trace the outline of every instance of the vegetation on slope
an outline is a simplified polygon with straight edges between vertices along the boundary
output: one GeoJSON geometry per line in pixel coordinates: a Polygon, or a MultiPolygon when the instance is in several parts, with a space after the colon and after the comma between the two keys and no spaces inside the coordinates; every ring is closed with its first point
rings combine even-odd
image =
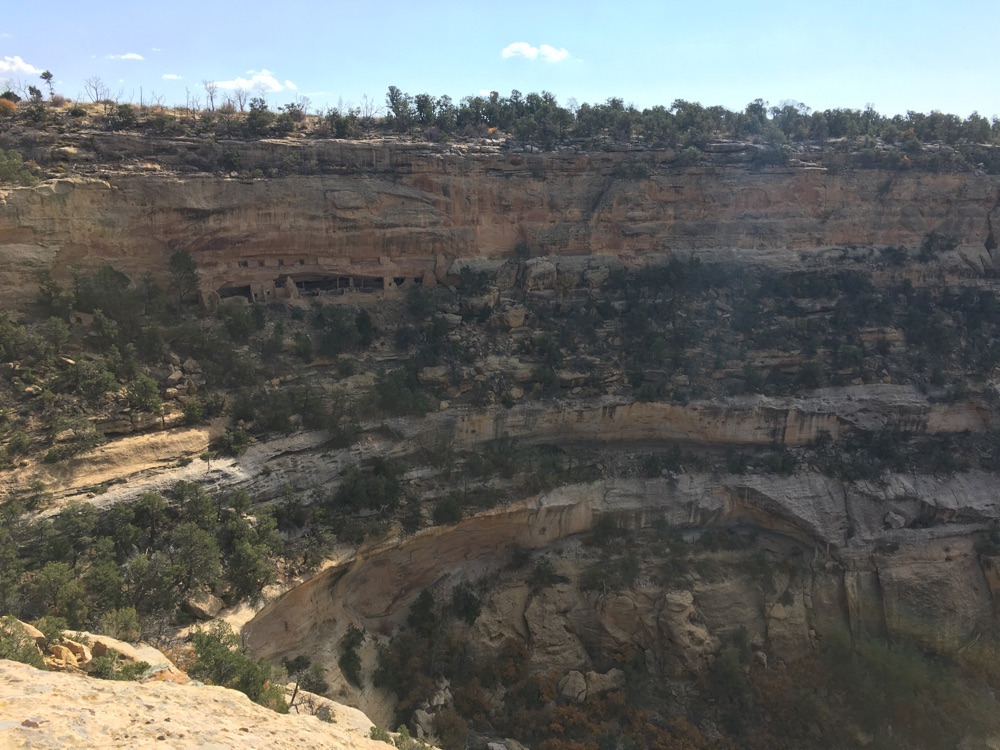
{"type": "MultiPolygon", "coordinates": [[[[870,109],[841,108],[813,111],[803,103],[786,101],[773,106],[758,98],[739,111],[681,100],[640,110],[615,97],[603,103],[561,104],[551,92],[465,96],[456,102],[450,97],[407,93],[390,85],[382,107],[373,101],[311,114],[308,99],[301,98],[272,110],[266,99],[242,94],[227,95],[217,106],[214,84],[206,81],[206,107],[199,97],[189,98],[184,107],[128,103],[114,99],[99,78],[90,89],[92,103],[74,103],[54,95],[46,102],[37,88],[34,93],[6,91],[0,98],[0,146],[14,150],[0,162],[0,183],[24,184],[39,167],[32,162],[26,171],[17,166],[20,156],[34,145],[33,133],[54,128],[64,135],[95,130],[135,132],[157,138],[183,136],[203,139],[190,164],[202,170],[272,177],[313,171],[318,166],[289,153],[278,163],[246,163],[232,140],[297,137],[355,139],[377,136],[412,137],[441,142],[487,138],[513,146],[549,149],[567,145],[585,150],[599,150],[621,144],[675,151],[675,166],[687,167],[720,158],[743,161],[759,168],[784,164],[794,157],[807,161],[819,159],[832,169],[845,167],[950,170],[1000,172],[1000,120],[973,113],[966,118],[938,111],[888,116],[870,109]],[[720,141],[743,142],[748,148],[715,148],[710,145],[720,141]],[[803,144],[819,144],[818,148],[803,149],[803,144]]],[[[648,175],[648,167],[638,160],[623,165],[618,176],[637,179],[648,175]]],[[[40,150],[34,158],[48,159],[40,150]]]]}

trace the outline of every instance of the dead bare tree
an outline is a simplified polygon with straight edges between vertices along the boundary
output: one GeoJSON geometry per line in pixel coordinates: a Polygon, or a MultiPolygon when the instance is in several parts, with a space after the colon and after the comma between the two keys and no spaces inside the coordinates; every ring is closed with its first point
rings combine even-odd
{"type": "Polygon", "coordinates": [[[267,85],[262,82],[257,82],[253,87],[252,91],[260,98],[266,101],[268,93],[270,93],[267,85]]]}
{"type": "Polygon", "coordinates": [[[84,88],[87,95],[94,103],[106,100],[110,97],[110,90],[100,77],[96,76],[88,77],[84,82],[84,88]]]}
{"type": "Polygon", "coordinates": [[[234,95],[236,104],[240,112],[244,112],[247,101],[250,93],[249,90],[242,88],[235,88],[234,95]]]}
{"type": "Polygon", "coordinates": [[[308,111],[312,105],[311,99],[307,96],[300,94],[296,94],[294,103],[304,114],[308,114],[308,111]]]}
{"type": "Polygon", "coordinates": [[[189,116],[200,110],[200,98],[195,95],[185,86],[185,110],[189,116]]]}
{"type": "Polygon", "coordinates": [[[215,81],[203,80],[202,85],[206,93],[209,107],[211,111],[215,112],[215,99],[218,91],[218,87],[215,81]]]}
{"type": "Polygon", "coordinates": [[[380,107],[378,103],[367,95],[363,95],[359,109],[359,113],[362,124],[367,128],[371,127],[375,118],[380,111],[380,107]]]}
{"type": "Polygon", "coordinates": [[[30,99],[31,95],[30,88],[33,88],[32,84],[24,79],[20,77],[16,79],[7,79],[4,85],[4,90],[14,92],[23,99],[30,99]]]}

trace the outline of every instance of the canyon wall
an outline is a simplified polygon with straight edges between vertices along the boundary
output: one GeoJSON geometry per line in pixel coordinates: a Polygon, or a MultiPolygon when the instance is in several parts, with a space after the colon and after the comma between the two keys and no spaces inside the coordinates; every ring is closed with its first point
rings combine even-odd
{"type": "MultiPolygon", "coordinates": [[[[998,517],[989,473],[969,472],[947,478],[888,476],[877,482],[846,482],[813,474],[777,476],[685,474],[675,478],[607,480],[568,486],[446,526],[433,527],[405,539],[392,538],[359,550],[355,557],[322,572],[265,607],[243,630],[251,650],[273,658],[308,652],[331,666],[336,657],[335,645],[351,623],[376,634],[388,634],[405,621],[409,606],[425,586],[447,590],[463,581],[490,581],[480,617],[467,635],[467,642],[488,653],[509,639],[532,644],[532,669],[585,672],[606,669],[606,655],[631,645],[646,653],[650,669],[666,680],[698,675],[718,649],[719,639],[745,626],[752,644],[773,658],[792,659],[807,653],[817,638],[848,633],[912,641],[928,649],[950,651],[968,645],[995,617],[989,570],[983,569],[969,532],[998,517]],[[759,553],[775,560],[764,569],[765,583],[747,578],[753,565],[729,553],[699,554],[729,566],[727,575],[656,581],[661,559],[642,559],[639,580],[625,591],[582,591],[577,581],[593,557],[579,541],[607,513],[630,529],[705,530],[719,525],[755,530],[759,553]],[[531,584],[530,570],[512,573],[508,562],[511,545],[548,555],[563,580],[541,587],[531,584]]],[[[372,717],[385,713],[384,695],[367,688],[352,698],[372,717]]]]}
{"type": "Polygon", "coordinates": [[[651,254],[697,251],[711,257],[793,266],[815,249],[856,245],[918,245],[932,230],[956,239],[961,253],[957,268],[976,275],[992,267],[1000,216],[1000,178],[983,174],[869,170],[830,171],[810,165],[753,170],[736,166],[670,167],[671,151],[514,153],[483,147],[480,153],[459,153],[459,148],[394,142],[269,142],[221,144],[246,164],[294,166],[301,173],[265,180],[182,172],[185,152],[198,150],[198,143],[105,134],[77,144],[112,165],[27,188],[0,190],[0,289],[10,304],[21,304],[34,293],[33,274],[45,267],[64,280],[70,270],[109,262],[136,279],[146,272],[163,277],[169,255],[182,249],[196,258],[204,290],[225,289],[284,278],[365,277],[390,285],[430,274],[442,279],[456,258],[507,258],[521,242],[533,256],[607,256],[627,260],[651,254]],[[640,179],[615,176],[637,161],[650,176],[640,179]]]}

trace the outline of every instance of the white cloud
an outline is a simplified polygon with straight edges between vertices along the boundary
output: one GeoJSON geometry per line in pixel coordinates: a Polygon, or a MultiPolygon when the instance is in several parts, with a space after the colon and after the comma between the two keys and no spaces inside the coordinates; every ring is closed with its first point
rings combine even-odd
{"type": "Polygon", "coordinates": [[[526,42],[515,42],[505,47],[501,52],[501,57],[506,58],[522,57],[530,60],[540,59],[552,63],[563,61],[570,57],[569,51],[564,48],[556,48],[548,44],[542,44],[536,47],[526,42]]]}
{"type": "Polygon", "coordinates": [[[110,54],[106,55],[106,59],[119,60],[144,60],[143,56],[137,53],[130,52],[125,54],[117,55],[110,54]]]}
{"type": "Polygon", "coordinates": [[[504,48],[501,52],[502,58],[523,57],[533,59],[537,57],[539,49],[525,42],[515,42],[504,48]]]}
{"type": "Polygon", "coordinates": [[[548,62],[556,63],[569,58],[570,54],[568,50],[564,48],[556,48],[547,44],[542,44],[539,49],[542,59],[548,62]]]}
{"type": "Polygon", "coordinates": [[[154,47],[150,49],[154,52],[158,52],[162,51],[161,48],[154,47]]]}
{"type": "Polygon", "coordinates": [[[42,70],[27,63],[19,56],[4,56],[0,61],[0,74],[14,73],[35,74],[41,74],[42,70]]]}
{"type": "Polygon", "coordinates": [[[176,74],[168,73],[162,75],[162,80],[182,80],[182,76],[176,74]]]}
{"type": "Polygon", "coordinates": [[[232,80],[216,81],[216,85],[221,89],[244,89],[252,91],[261,90],[267,93],[279,92],[286,89],[297,90],[297,86],[289,80],[285,80],[283,85],[267,68],[259,71],[249,70],[245,74],[251,77],[238,76],[232,80]]]}
{"type": "Polygon", "coordinates": [[[13,34],[12,34],[8,32],[2,32],[4,33],[0,33],[0,39],[4,39],[13,38],[13,34]]]}

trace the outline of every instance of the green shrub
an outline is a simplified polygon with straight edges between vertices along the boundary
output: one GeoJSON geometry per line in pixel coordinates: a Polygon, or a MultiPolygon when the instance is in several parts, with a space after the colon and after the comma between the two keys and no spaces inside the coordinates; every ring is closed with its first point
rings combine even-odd
{"type": "Polygon", "coordinates": [[[457,523],[462,519],[463,515],[462,506],[459,498],[454,495],[450,495],[439,500],[435,505],[432,516],[435,524],[440,525],[448,525],[457,523]]]}
{"type": "Polygon", "coordinates": [[[365,630],[351,624],[339,643],[340,653],[338,660],[338,665],[346,679],[357,687],[362,687],[361,662],[358,650],[365,638],[365,630]]]}
{"type": "Polygon", "coordinates": [[[630,587],[635,584],[639,571],[638,559],[630,555],[622,558],[595,563],[585,568],[581,575],[579,584],[581,591],[597,591],[603,593],[616,592],[630,587]]]}
{"type": "Polygon", "coordinates": [[[376,376],[374,391],[376,406],[381,410],[389,414],[398,416],[409,415],[421,415],[429,411],[431,405],[430,400],[422,391],[416,377],[415,368],[400,368],[382,373],[376,376]]]}
{"type": "Polygon", "coordinates": [[[370,471],[365,471],[357,466],[348,467],[343,473],[343,482],[332,499],[332,506],[357,512],[365,509],[387,511],[395,508],[402,496],[402,486],[398,480],[395,466],[390,462],[378,459],[370,471]]]}
{"type": "Polygon", "coordinates": [[[200,424],[204,418],[204,407],[200,400],[196,399],[190,399],[184,405],[183,411],[184,415],[185,423],[189,425],[193,425],[200,424]]]}
{"type": "Polygon", "coordinates": [[[439,739],[441,750],[463,750],[466,746],[469,730],[466,722],[454,709],[440,709],[434,713],[433,725],[435,733],[439,739]]]}
{"type": "Polygon", "coordinates": [[[255,660],[246,655],[241,645],[240,637],[232,631],[227,623],[217,622],[208,628],[196,631],[191,636],[196,659],[188,671],[190,675],[213,684],[237,690],[244,693],[253,701],[281,713],[288,713],[288,708],[284,695],[284,683],[285,675],[263,659],[255,660]]]}
{"type": "Polygon", "coordinates": [[[252,442],[252,438],[250,434],[244,430],[240,429],[227,429],[225,433],[221,436],[212,441],[211,446],[212,450],[220,454],[235,457],[243,455],[248,449],[252,442]]]}
{"type": "Polygon", "coordinates": [[[162,406],[162,400],[157,383],[150,377],[141,374],[136,377],[126,386],[125,393],[126,400],[130,408],[150,413],[158,413],[162,406]]]}
{"type": "Polygon", "coordinates": [[[34,641],[27,635],[14,618],[8,617],[0,617],[0,658],[25,663],[40,669],[45,669],[42,656],[34,641]]]}
{"type": "Polygon", "coordinates": [[[0,185],[5,184],[10,184],[24,186],[29,186],[34,184],[38,181],[23,164],[21,156],[13,150],[7,151],[0,149],[0,185]]]}
{"type": "Polygon", "coordinates": [[[481,609],[481,602],[472,589],[467,583],[463,583],[452,589],[452,599],[451,603],[453,612],[469,626],[473,625],[480,615],[481,609]]]}
{"type": "Polygon", "coordinates": [[[548,558],[543,558],[536,563],[530,576],[528,582],[535,590],[560,583],[567,582],[567,578],[557,573],[553,564],[548,558]]]}
{"type": "Polygon", "coordinates": [[[85,667],[91,676],[101,679],[124,681],[137,681],[150,666],[147,662],[137,662],[131,663],[122,661],[118,652],[112,649],[105,655],[93,658],[85,667]]]}
{"type": "Polygon", "coordinates": [[[369,735],[370,739],[383,742],[392,745],[394,744],[392,737],[389,731],[383,728],[375,726],[372,726],[369,735]]]}
{"type": "Polygon", "coordinates": [[[97,632],[128,642],[137,642],[141,636],[141,628],[136,610],[132,606],[119,609],[113,609],[101,615],[96,626],[97,632]]]}
{"type": "Polygon", "coordinates": [[[407,309],[411,316],[418,320],[422,320],[428,317],[434,313],[436,309],[435,301],[433,293],[429,290],[422,287],[414,286],[407,292],[406,303],[407,309]]]}

